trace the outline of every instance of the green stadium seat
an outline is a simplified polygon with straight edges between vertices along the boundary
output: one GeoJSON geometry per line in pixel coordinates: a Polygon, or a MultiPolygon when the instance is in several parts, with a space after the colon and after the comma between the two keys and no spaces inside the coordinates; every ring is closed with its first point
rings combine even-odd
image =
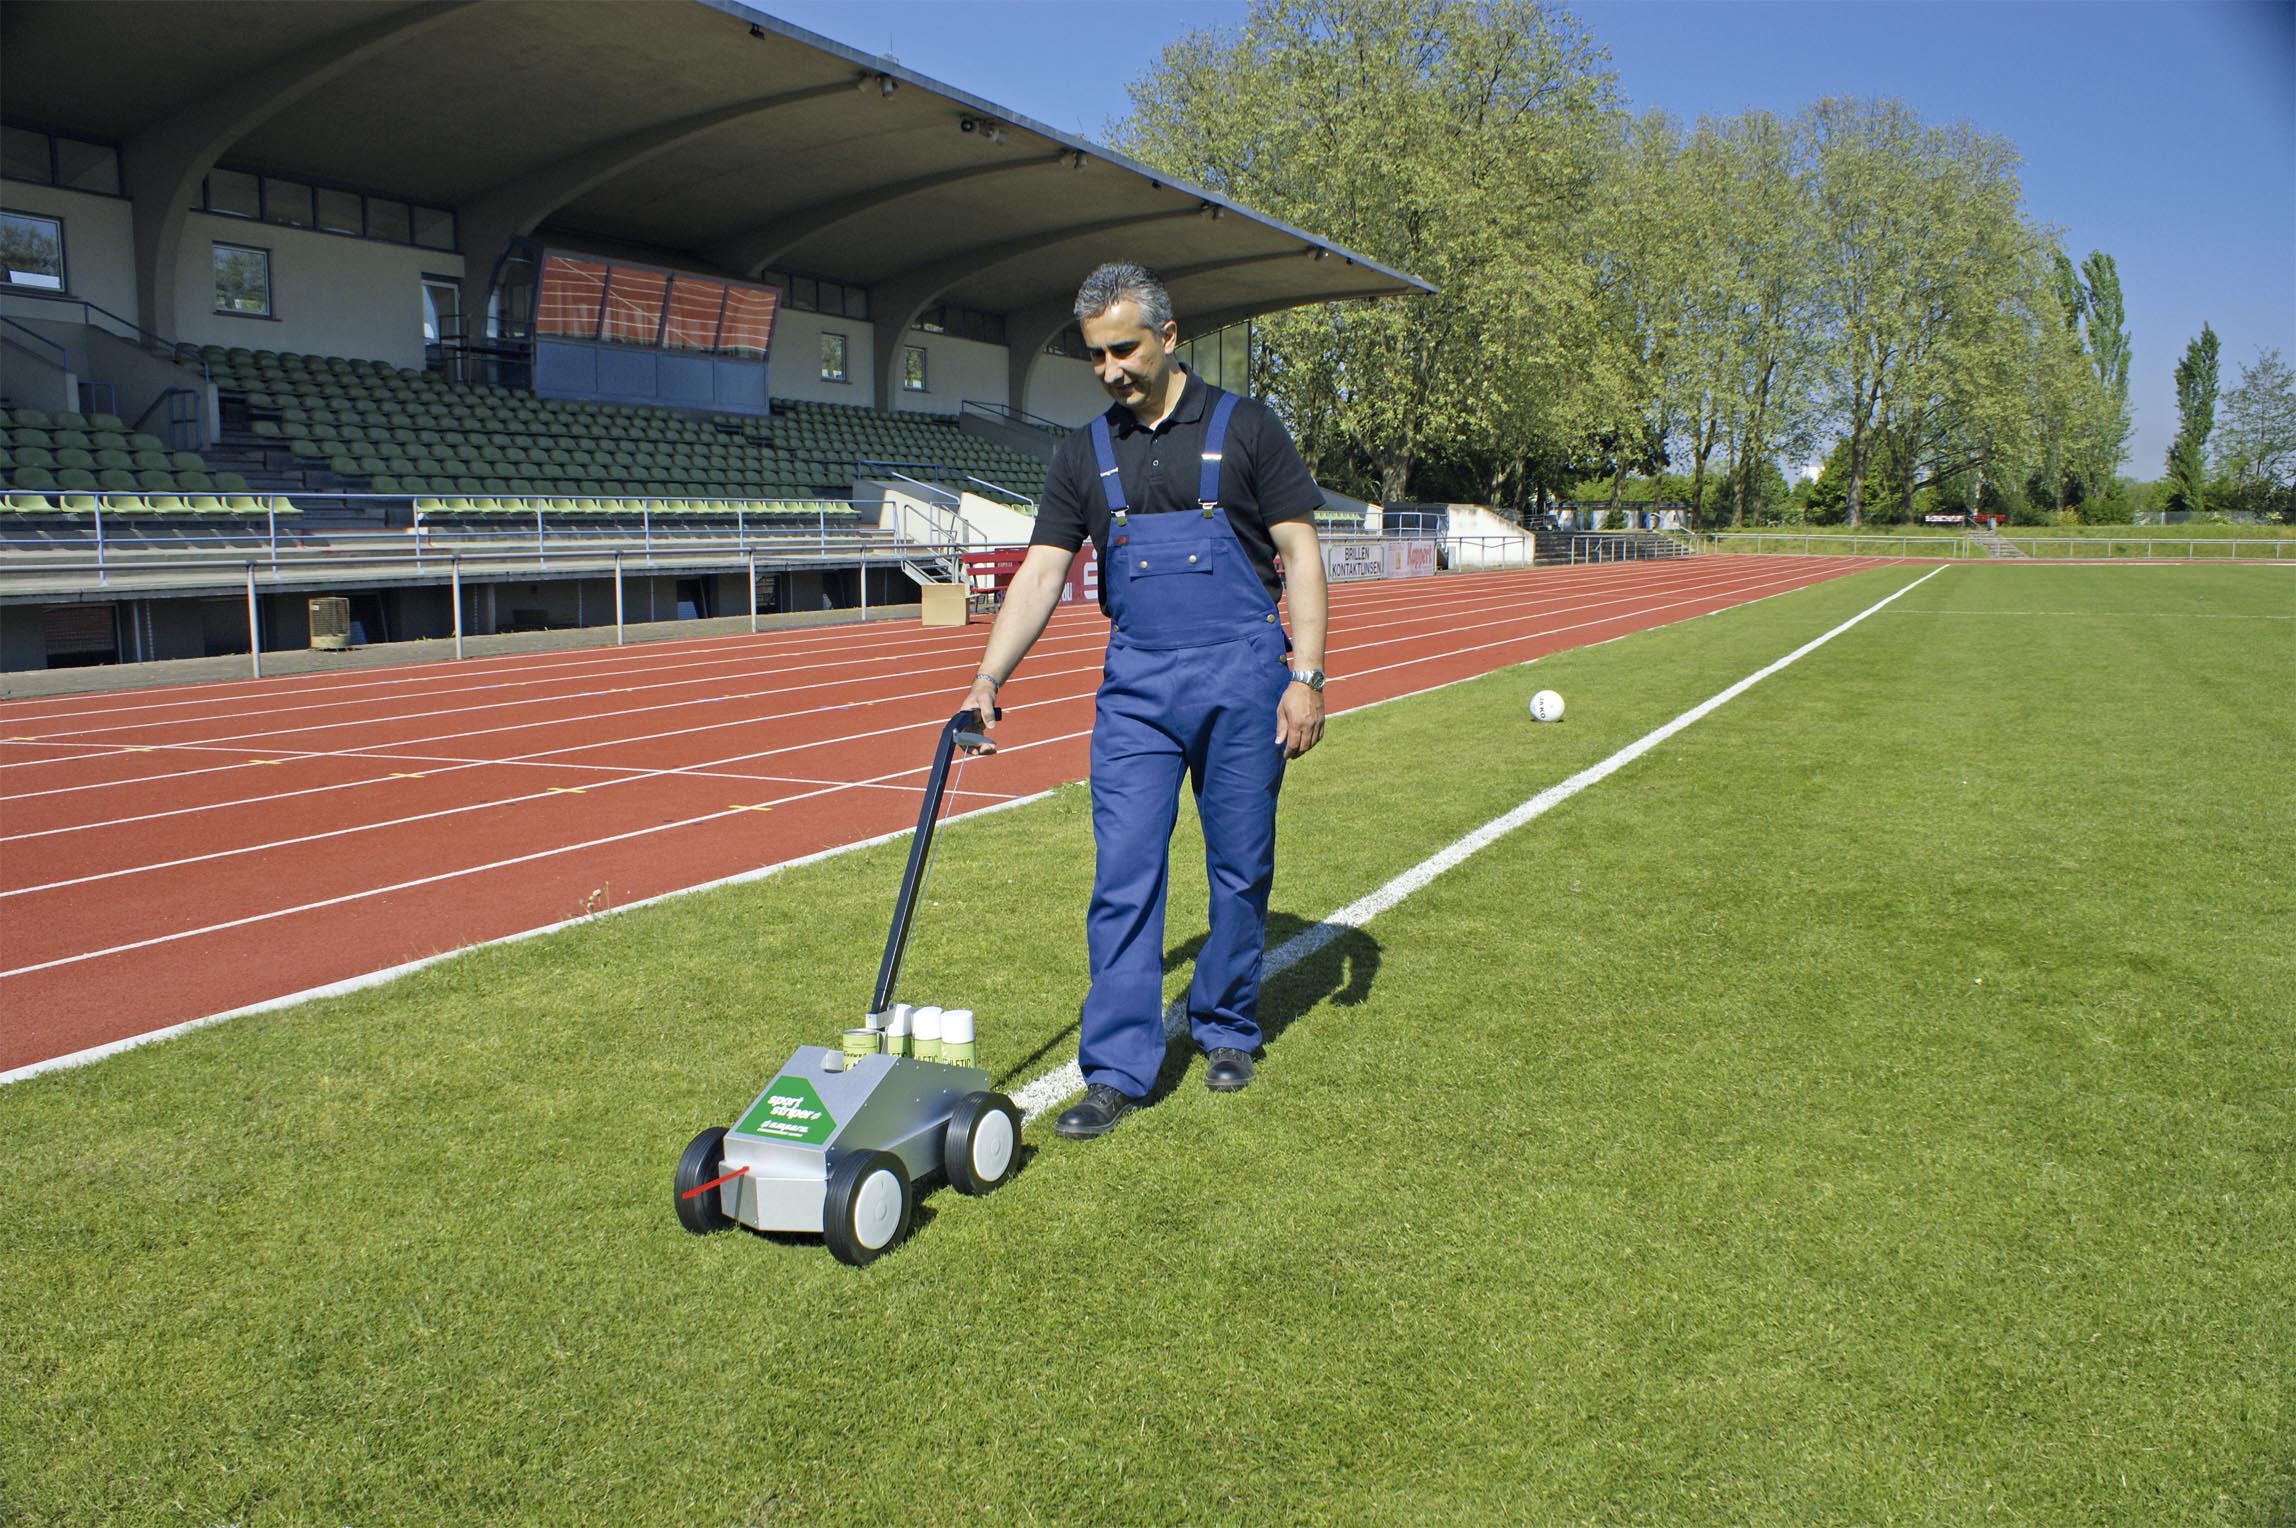
{"type": "Polygon", "coordinates": [[[43,445],[28,445],[20,444],[14,450],[15,460],[18,466],[45,469],[53,469],[57,464],[55,454],[43,445]]]}
{"type": "Polygon", "coordinates": [[[125,433],[127,427],[119,416],[109,413],[97,413],[90,416],[89,425],[94,430],[125,433]]]}
{"type": "Polygon", "coordinates": [[[43,492],[55,492],[60,486],[56,477],[47,467],[36,466],[19,466],[13,475],[17,487],[24,490],[43,492]]]}
{"type": "Polygon", "coordinates": [[[75,468],[85,470],[94,470],[97,464],[92,454],[88,450],[61,445],[54,453],[55,465],[59,468],[75,468]]]}
{"type": "Polygon", "coordinates": [[[216,488],[220,492],[228,494],[245,493],[248,486],[243,476],[235,472],[224,471],[213,474],[216,488]]]}
{"type": "Polygon", "coordinates": [[[196,494],[188,497],[185,502],[189,512],[205,515],[221,514],[225,512],[225,505],[221,499],[211,494],[196,494]]]}
{"type": "Polygon", "coordinates": [[[158,470],[143,470],[135,475],[137,488],[147,493],[156,492],[166,494],[174,493],[176,487],[172,473],[158,470]]]}
{"type": "Polygon", "coordinates": [[[20,513],[48,513],[56,507],[45,494],[30,492],[11,492],[6,495],[6,506],[10,511],[20,513]]]}

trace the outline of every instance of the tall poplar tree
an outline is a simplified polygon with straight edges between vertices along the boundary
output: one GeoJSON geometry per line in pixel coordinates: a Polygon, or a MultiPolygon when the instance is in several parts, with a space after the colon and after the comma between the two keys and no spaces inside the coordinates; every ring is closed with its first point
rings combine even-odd
{"type": "Polygon", "coordinates": [[[2190,342],[2174,372],[2180,427],[2167,455],[2165,508],[2198,513],[2206,504],[2206,446],[2213,429],[2218,382],[2219,340],[2205,320],[2201,334],[2190,342]]]}

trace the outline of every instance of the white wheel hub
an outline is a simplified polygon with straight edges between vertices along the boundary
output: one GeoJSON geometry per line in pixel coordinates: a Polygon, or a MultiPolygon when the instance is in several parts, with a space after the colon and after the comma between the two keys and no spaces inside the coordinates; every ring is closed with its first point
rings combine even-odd
{"type": "Polygon", "coordinates": [[[873,1251],[885,1247],[892,1239],[898,1227],[903,1196],[900,1183],[891,1171],[880,1169],[865,1178],[853,1200],[853,1227],[856,1241],[863,1247],[873,1251]]]}
{"type": "Polygon", "coordinates": [[[1001,1180],[1012,1160],[1016,1143],[1016,1134],[1010,1117],[1000,1109],[992,1109],[983,1113],[975,1127],[971,1144],[971,1162],[975,1177],[985,1184],[1001,1180]]]}

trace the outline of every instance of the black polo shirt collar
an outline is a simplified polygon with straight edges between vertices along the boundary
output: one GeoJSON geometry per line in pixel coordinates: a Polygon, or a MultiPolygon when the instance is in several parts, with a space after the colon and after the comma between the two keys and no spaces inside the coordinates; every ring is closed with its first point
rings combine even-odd
{"type": "MultiPolygon", "coordinates": [[[[1179,369],[1186,378],[1180,400],[1170,415],[1155,428],[1164,431],[1202,421],[1206,412],[1210,388],[1190,369],[1182,365],[1179,369]]],[[[1108,414],[1113,434],[1121,438],[1150,429],[1131,409],[1120,403],[1111,405],[1108,414]]]]}

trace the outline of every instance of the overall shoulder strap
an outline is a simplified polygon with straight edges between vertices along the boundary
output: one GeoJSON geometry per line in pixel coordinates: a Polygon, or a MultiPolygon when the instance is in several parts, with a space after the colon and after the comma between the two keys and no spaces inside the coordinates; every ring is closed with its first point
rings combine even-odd
{"type": "Polygon", "coordinates": [[[1094,417],[1090,427],[1090,438],[1105,499],[1112,516],[1122,517],[1128,508],[1113,450],[1111,430],[1105,415],[1094,417]]]}
{"type": "Polygon", "coordinates": [[[1199,486],[1199,503],[1207,518],[1219,503],[1219,477],[1226,433],[1231,415],[1238,400],[1233,393],[1223,393],[1214,405],[1205,431],[1199,486]]]}

